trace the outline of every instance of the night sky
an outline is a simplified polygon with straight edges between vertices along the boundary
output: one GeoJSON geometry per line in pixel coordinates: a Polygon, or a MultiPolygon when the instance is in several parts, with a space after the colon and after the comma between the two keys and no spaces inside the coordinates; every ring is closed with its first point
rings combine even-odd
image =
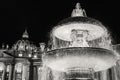
{"type": "Polygon", "coordinates": [[[46,1],[48,0],[41,1],[43,0],[34,1],[36,0],[30,1],[32,0],[25,1],[27,0],[11,0],[7,1],[3,0],[3,2],[0,2],[0,47],[2,43],[6,44],[10,44],[10,45],[14,43],[18,40],[21,39],[22,34],[24,31],[26,27],[30,36],[30,40],[36,43],[43,42],[47,43],[47,42],[49,38],[49,33],[52,28],[61,20],[71,16],[71,13],[77,2],[80,2],[83,9],[84,8],[86,10],[87,16],[97,19],[102,22],[105,26],[107,26],[112,34],[113,39],[115,40],[113,44],[120,43],[120,4],[119,2],[115,2],[115,0],[107,1],[95,0],[97,1],[87,0],[76,0],[78,1],[72,0],[74,1],[66,0],[62,0],[64,1],[58,0],[54,1],[50,0],[46,1]]]}

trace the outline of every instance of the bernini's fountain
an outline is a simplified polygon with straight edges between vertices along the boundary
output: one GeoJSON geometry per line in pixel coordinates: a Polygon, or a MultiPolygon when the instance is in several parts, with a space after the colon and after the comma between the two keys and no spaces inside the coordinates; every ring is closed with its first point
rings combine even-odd
{"type": "Polygon", "coordinates": [[[115,66],[118,58],[118,54],[114,51],[111,41],[112,41],[109,32],[105,26],[99,21],[95,19],[87,17],[85,10],[81,8],[80,4],[78,3],[77,2],[76,6],[71,15],[72,16],[68,18],[63,20],[56,25],[51,31],[51,39],[50,44],[51,44],[48,51],[44,52],[43,57],[42,55],[43,65],[41,75],[39,79],[44,80],[77,80],[75,79],[82,80],[117,80],[117,75],[114,75],[116,71],[115,66]]]}

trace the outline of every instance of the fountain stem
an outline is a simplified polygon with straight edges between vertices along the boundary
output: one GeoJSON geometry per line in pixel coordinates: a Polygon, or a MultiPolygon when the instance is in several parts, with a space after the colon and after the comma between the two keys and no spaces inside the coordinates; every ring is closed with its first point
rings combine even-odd
{"type": "Polygon", "coordinates": [[[94,70],[91,68],[87,69],[83,68],[85,69],[81,68],[72,68],[68,69],[68,71],[66,72],[66,76],[65,80],[95,80],[94,75],[94,70]]]}
{"type": "Polygon", "coordinates": [[[72,41],[70,47],[89,47],[87,40],[87,36],[89,35],[87,30],[82,30],[76,29],[78,30],[74,29],[71,31],[71,39],[72,41]]]}

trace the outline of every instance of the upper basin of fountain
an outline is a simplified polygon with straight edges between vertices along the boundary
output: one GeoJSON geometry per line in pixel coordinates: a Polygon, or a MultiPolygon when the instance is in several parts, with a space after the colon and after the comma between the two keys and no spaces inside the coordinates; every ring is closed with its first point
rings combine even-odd
{"type": "Polygon", "coordinates": [[[43,57],[43,63],[54,70],[61,71],[65,71],[63,72],[67,71],[67,69],[75,67],[84,68],[92,68],[96,71],[99,71],[107,69],[113,66],[114,64],[115,66],[116,61],[116,57],[113,53],[112,51],[106,49],[100,48],[84,47],[80,48],[82,47],[73,47],[69,48],[63,48],[50,51],[46,53],[43,57]]]}
{"type": "Polygon", "coordinates": [[[59,23],[58,24],[53,30],[52,32],[53,36],[57,37],[59,39],[66,41],[72,41],[70,37],[71,33],[71,32],[73,29],[86,30],[89,32],[88,38],[87,39],[88,41],[96,39],[101,37],[106,33],[106,29],[102,24],[102,23],[97,20],[91,18],[85,17],[72,17],[68,18],[64,20],[59,23]]]}

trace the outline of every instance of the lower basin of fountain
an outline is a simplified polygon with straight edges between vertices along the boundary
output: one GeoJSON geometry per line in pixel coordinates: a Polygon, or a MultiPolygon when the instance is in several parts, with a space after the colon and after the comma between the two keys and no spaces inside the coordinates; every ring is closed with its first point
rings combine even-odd
{"type": "Polygon", "coordinates": [[[67,72],[69,68],[75,68],[75,69],[79,67],[79,69],[88,69],[92,68],[95,72],[103,70],[105,70],[112,67],[114,64],[115,66],[116,60],[117,60],[115,55],[114,55],[113,51],[112,51],[105,49],[101,48],[85,47],[72,47],[68,48],[63,48],[50,51],[49,51],[44,55],[43,56],[43,63],[52,69],[58,71],[67,72]]]}

